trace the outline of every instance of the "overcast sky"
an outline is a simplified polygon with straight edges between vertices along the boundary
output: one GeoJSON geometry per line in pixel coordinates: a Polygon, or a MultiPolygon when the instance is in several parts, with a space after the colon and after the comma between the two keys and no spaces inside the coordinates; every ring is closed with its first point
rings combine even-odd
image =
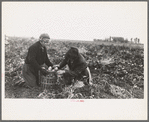
{"type": "Polygon", "coordinates": [[[2,28],[3,34],[10,36],[17,36],[38,37],[42,33],[48,33],[52,39],[62,39],[85,40],[93,40],[94,38],[103,39],[107,37],[114,36],[122,37],[130,39],[130,38],[134,38],[139,37],[141,42],[147,39],[147,2],[124,2],[119,2],[2,2],[2,28]]]}

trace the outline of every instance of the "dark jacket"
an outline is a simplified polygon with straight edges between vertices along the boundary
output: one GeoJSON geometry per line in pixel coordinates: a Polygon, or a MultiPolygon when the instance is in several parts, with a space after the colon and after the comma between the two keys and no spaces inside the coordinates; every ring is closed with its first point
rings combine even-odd
{"type": "Polygon", "coordinates": [[[43,65],[45,63],[49,68],[49,66],[53,66],[53,65],[48,58],[47,54],[47,50],[45,46],[44,48],[38,40],[36,43],[29,47],[27,56],[25,60],[26,65],[27,64],[30,64],[36,72],[40,70],[41,70],[41,65],[43,65]]]}
{"type": "Polygon", "coordinates": [[[59,67],[59,69],[63,68],[66,64],[69,66],[70,72],[72,75],[72,76],[77,77],[80,75],[84,76],[82,75],[88,76],[87,70],[86,67],[87,69],[87,64],[84,58],[78,51],[75,47],[73,51],[73,48],[72,48],[66,53],[65,58],[62,62],[59,67]]]}

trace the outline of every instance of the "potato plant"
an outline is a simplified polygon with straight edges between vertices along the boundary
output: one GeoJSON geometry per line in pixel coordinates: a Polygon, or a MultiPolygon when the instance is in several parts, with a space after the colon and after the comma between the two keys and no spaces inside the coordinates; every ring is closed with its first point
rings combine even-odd
{"type": "Polygon", "coordinates": [[[91,71],[92,79],[92,85],[79,88],[66,87],[60,88],[59,86],[55,86],[50,89],[46,91],[40,87],[36,88],[29,89],[22,87],[18,87],[14,86],[14,83],[20,80],[23,80],[22,75],[22,68],[27,52],[28,47],[32,45],[35,41],[29,39],[17,38],[12,38],[9,40],[9,44],[5,45],[5,98],[36,98],[59,99],[119,99],[140,98],[144,98],[144,50],[141,46],[135,45],[137,46],[132,46],[121,44],[115,45],[117,44],[108,44],[108,42],[102,43],[97,42],[73,41],[61,41],[53,40],[47,47],[48,54],[49,58],[53,64],[58,64],[64,59],[64,55],[71,46],[78,47],[79,51],[85,58],[91,71]]]}

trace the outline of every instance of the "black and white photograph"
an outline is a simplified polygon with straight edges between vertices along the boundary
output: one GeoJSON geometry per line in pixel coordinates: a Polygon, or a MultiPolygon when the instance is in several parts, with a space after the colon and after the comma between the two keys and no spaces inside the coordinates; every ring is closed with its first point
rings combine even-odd
{"type": "Polygon", "coordinates": [[[147,92],[148,88],[147,79],[147,70],[148,65],[147,56],[148,39],[147,32],[147,19],[148,3],[145,1],[123,1],[117,2],[111,1],[78,1],[68,1],[56,2],[52,1],[46,2],[37,1],[31,2],[27,1],[21,2],[12,1],[2,2],[2,83],[2,120],[147,120],[147,92]]]}

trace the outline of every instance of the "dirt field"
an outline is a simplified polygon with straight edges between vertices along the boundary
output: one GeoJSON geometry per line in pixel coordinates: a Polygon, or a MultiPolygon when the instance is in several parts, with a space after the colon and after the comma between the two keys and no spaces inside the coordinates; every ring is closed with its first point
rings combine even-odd
{"type": "Polygon", "coordinates": [[[15,82],[22,79],[22,73],[21,75],[22,67],[23,63],[26,56],[28,47],[34,43],[35,41],[20,38],[10,39],[9,42],[9,44],[5,45],[5,98],[33,98],[40,99],[44,98],[51,99],[106,99],[128,99],[137,98],[141,99],[144,98],[144,49],[142,44],[138,45],[139,44],[128,44],[101,42],[74,41],[63,41],[65,40],[59,41],[53,40],[48,46],[47,51],[48,49],[48,54],[50,59],[53,64],[59,64],[63,59],[63,57],[67,51],[72,45],[78,48],[80,53],[84,56],[86,60],[91,71],[93,81],[92,79],[93,86],[86,86],[82,88],[78,88],[73,91],[71,87],[60,89],[59,86],[55,86],[45,92],[43,88],[39,87],[30,89],[22,87],[14,86],[15,82]]]}

